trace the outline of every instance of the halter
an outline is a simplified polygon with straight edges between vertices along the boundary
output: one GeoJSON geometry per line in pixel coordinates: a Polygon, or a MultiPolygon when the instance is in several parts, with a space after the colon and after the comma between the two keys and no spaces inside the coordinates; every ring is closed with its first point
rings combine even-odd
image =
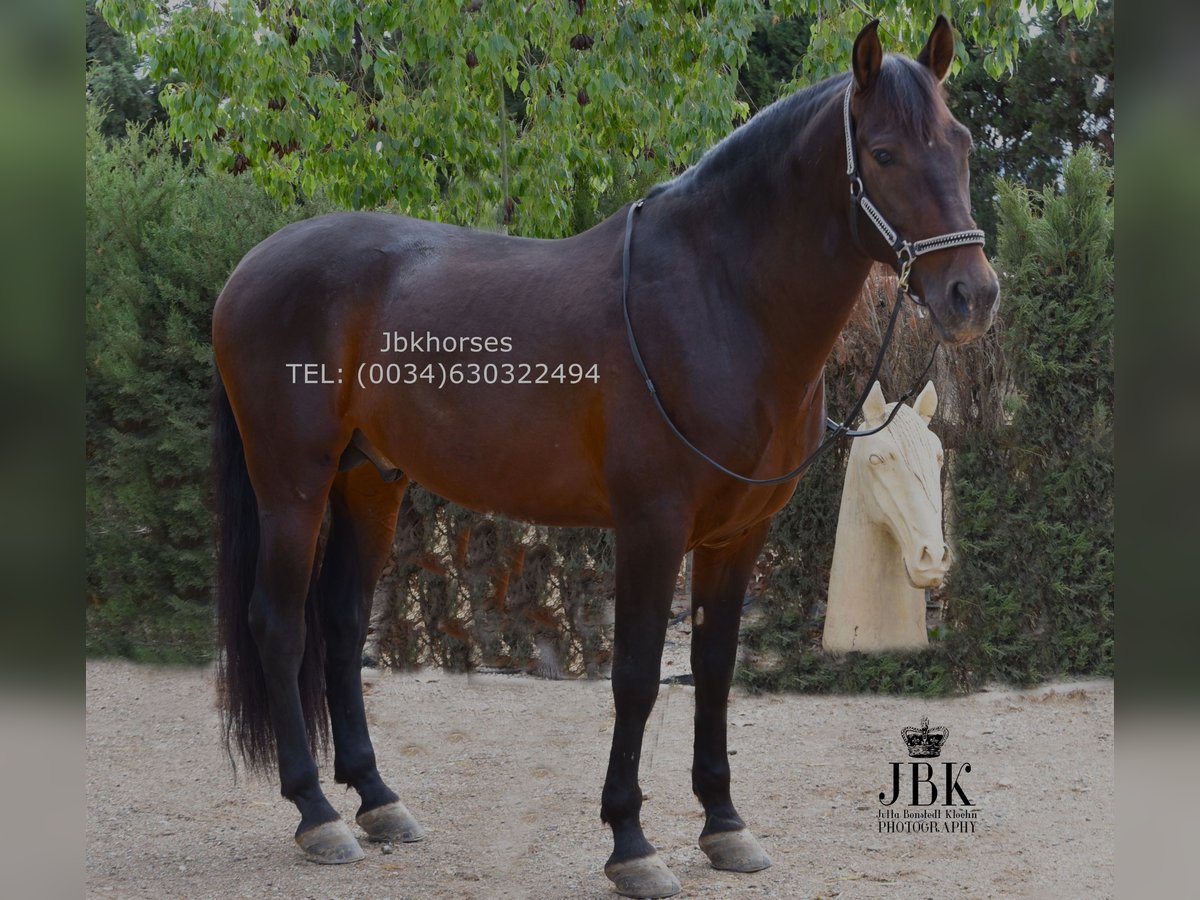
{"type": "Polygon", "coordinates": [[[851,98],[856,81],[851,77],[843,98],[843,120],[851,204],[849,216],[851,229],[855,242],[864,253],[859,233],[857,212],[861,209],[896,255],[896,260],[891,263],[899,277],[899,290],[923,307],[926,301],[909,293],[908,282],[912,266],[919,256],[935,251],[973,244],[984,244],[985,236],[982,230],[975,229],[952,232],[913,242],[905,240],[867,196],[855,150],[855,130],[850,111],[851,98]]]}
{"type": "Polygon", "coordinates": [[[868,197],[858,168],[854,145],[855,132],[850,114],[850,100],[855,83],[852,76],[843,101],[843,116],[851,205],[849,209],[850,228],[856,245],[866,255],[859,236],[857,211],[864,212],[897,256],[892,265],[898,275],[897,293],[877,357],[865,387],[845,421],[840,423],[827,416],[826,429],[832,433],[792,471],[772,478],[752,478],[733,471],[712,458],[688,439],[674,422],[663,405],[640,352],[633,329],[628,302],[631,272],[631,245],[635,216],[646,201],[640,199],[631,204],[627,213],[622,256],[622,306],[628,341],[633,359],[665,424],[686,447],[717,470],[741,482],[756,485],[772,485],[787,482],[799,476],[841,437],[862,437],[874,434],[888,427],[904,403],[916,394],[917,388],[933,366],[939,346],[936,342],[928,363],[912,387],[895,401],[892,411],[880,425],[864,430],[851,430],[847,424],[859,416],[872,386],[878,378],[904,298],[908,297],[922,307],[926,303],[910,293],[908,283],[912,265],[919,256],[939,250],[984,242],[984,232],[977,229],[959,231],[911,242],[902,238],[868,197]]]}

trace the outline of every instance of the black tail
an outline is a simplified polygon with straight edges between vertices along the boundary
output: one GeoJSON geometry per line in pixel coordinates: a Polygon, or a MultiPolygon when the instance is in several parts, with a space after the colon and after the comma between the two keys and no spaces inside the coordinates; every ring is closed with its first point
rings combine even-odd
{"type": "MultiPolygon", "coordinates": [[[[213,395],[213,433],[212,456],[218,536],[217,602],[219,638],[218,681],[226,744],[231,757],[235,746],[251,770],[269,771],[277,762],[274,734],[269,712],[266,685],[255,640],[249,626],[249,606],[254,586],[259,543],[258,503],[248,475],[241,436],[220,375],[216,376],[213,395]]],[[[315,564],[305,611],[306,646],[299,676],[300,697],[312,751],[316,754],[327,748],[329,729],[325,700],[324,669],[324,643],[316,609],[316,569],[315,564]]]]}

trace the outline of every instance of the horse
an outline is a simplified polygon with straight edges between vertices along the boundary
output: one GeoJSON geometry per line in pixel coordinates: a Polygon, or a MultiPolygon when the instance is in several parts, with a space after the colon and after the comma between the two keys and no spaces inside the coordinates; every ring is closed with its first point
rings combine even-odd
{"type": "Polygon", "coordinates": [[[863,408],[865,428],[869,430],[885,421],[892,410],[897,413],[888,428],[854,441],[849,454],[836,535],[822,645],[829,652],[918,649],[927,646],[925,589],[941,585],[951,558],[942,533],[942,498],[940,474],[944,458],[940,439],[927,427],[937,409],[937,393],[929,381],[911,406],[886,404],[879,382],[874,383],[863,408]]]}
{"type": "Polygon", "coordinates": [[[612,528],[616,534],[612,680],[616,718],[599,811],[614,840],[604,871],[626,897],[669,896],[680,886],[643,832],[638,772],[644,729],[655,700],[669,607],[681,558],[693,551],[695,727],[692,787],[705,812],[699,845],[716,868],[752,872],[772,863],[731,800],[725,717],[745,589],[772,517],[793,495],[798,477],[760,485],[731,477],[694,453],[672,429],[725,466],[764,480],[793,466],[819,444],[826,424],[822,368],[874,262],[898,265],[929,312],[935,338],[951,345],[976,338],[990,326],[1000,291],[969,210],[967,157],[971,135],[949,113],[941,87],[954,55],[954,31],[939,17],[917,59],[884,53],[873,21],[854,40],[851,70],[797,92],[761,112],[707,152],[694,167],[647,192],[643,204],[627,208],[583,233],[557,240],[527,239],[372,212],[335,213],[286,226],[247,252],[214,305],[212,342],[217,369],[214,404],[221,699],[228,745],[255,769],[277,765],[281,792],[300,812],[295,839],[312,862],[339,863],[362,859],[364,851],[319,788],[316,753],[331,735],[334,781],[354,787],[362,802],[355,819],[371,841],[414,841],[423,829],[378,772],[364,711],[359,662],[374,584],[384,565],[405,488],[411,481],[468,508],[550,525],[612,528]],[[321,561],[315,558],[326,512],[329,526],[321,561]],[[628,344],[640,334],[639,365],[628,344]]]}

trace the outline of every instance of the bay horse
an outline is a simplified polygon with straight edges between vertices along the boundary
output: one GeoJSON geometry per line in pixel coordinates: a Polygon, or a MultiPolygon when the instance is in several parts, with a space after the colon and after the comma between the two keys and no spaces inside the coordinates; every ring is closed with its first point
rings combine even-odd
{"type": "Polygon", "coordinates": [[[422,829],[378,772],[366,722],[359,669],[374,584],[384,565],[405,488],[412,480],[462,506],[550,525],[614,528],[617,544],[612,675],[616,720],[600,809],[615,842],[604,872],[626,897],[667,897],[680,885],[643,834],[638,769],[644,730],[658,690],[660,660],[675,578],[684,554],[694,550],[692,663],[695,681],[694,790],[705,812],[699,845],[716,868],[755,872],[771,863],[731,801],[725,720],[744,592],[772,516],[793,494],[798,478],[758,485],[727,476],[686,447],[655,408],[660,401],[680,434],[724,465],[760,478],[786,471],[819,445],[825,422],[822,369],[875,260],[895,265],[905,247],[904,274],[929,311],[936,338],[952,344],[979,337],[991,323],[1000,290],[970,216],[967,163],[971,136],[948,112],[940,85],[955,55],[953,29],[940,17],[917,60],[884,54],[873,21],[855,38],[851,71],[795,93],[753,117],[680,176],[649,191],[640,210],[630,269],[622,266],[633,215],[628,209],[576,236],[558,240],[523,239],[383,214],[342,212],[289,225],[253,248],[234,270],[216,303],[212,336],[216,367],[214,446],[219,531],[218,610],[223,646],[220,680],[228,740],[253,767],[278,766],[282,794],[299,808],[296,840],[311,861],[334,864],[363,858],[361,846],[320,790],[314,751],[331,734],[335,781],[355,787],[362,801],[356,820],[371,840],[419,840],[422,829]],[[635,329],[658,394],[649,394],[627,340],[635,329]],[[314,559],[326,510],[331,518],[322,561],[314,559]],[[903,235],[934,237],[901,246],[890,238],[903,235]]]}

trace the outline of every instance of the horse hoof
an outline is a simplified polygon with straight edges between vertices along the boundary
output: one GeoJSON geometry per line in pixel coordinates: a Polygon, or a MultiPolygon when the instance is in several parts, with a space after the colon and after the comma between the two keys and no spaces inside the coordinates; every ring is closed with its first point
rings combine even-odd
{"type": "Polygon", "coordinates": [[[672,896],[681,890],[681,884],[657,854],[648,857],[607,864],[604,870],[605,874],[614,884],[617,892],[625,897],[638,898],[663,898],[672,896]]]}
{"type": "Polygon", "coordinates": [[[708,857],[712,866],[716,869],[746,873],[763,870],[771,866],[772,862],[757,840],[747,828],[733,831],[724,831],[701,836],[699,840],[699,847],[708,857]]]}
{"type": "Polygon", "coordinates": [[[357,824],[366,831],[370,842],[415,842],[424,839],[425,832],[401,801],[397,801],[360,814],[356,818],[357,824]]]}
{"type": "Polygon", "coordinates": [[[366,855],[346,824],[339,819],[322,824],[297,835],[295,839],[309,860],[321,864],[338,864],[354,862],[364,859],[366,855]]]}

